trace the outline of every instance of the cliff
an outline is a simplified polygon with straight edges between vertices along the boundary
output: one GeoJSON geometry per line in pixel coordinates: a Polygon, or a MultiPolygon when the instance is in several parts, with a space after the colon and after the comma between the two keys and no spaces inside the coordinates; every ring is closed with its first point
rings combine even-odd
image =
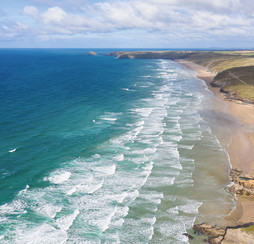
{"type": "Polygon", "coordinates": [[[119,52],[114,52],[107,55],[114,56],[119,59],[168,59],[172,60],[185,59],[187,60],[205,67],[212,71],[213,73],[217,74],[214,79],[211,83],[212,86],[219,87],[221,92],[226,94],[227,98],[231,99],[235,99],[243,101],[247,103],[254,103],[254,51],[136,51],[134,52],[123,51],[119,52]]]}

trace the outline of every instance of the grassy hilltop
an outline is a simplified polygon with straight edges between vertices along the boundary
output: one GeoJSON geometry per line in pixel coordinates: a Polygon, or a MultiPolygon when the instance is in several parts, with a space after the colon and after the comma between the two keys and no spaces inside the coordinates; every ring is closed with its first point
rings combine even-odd
{"type": "Polygon", "coordinates": [[[227,93],[229,98],[241,100],[247,102],[254,103],[254,51],[137,51],[133,52],[115,52],[108,55],[115,56],[120,59],[172,59],[170,60],[184,59],[191,61],[202,66],[206,67],[217,75],[211,83],[212,86],[220,87],[221,91],[227,93]]]}

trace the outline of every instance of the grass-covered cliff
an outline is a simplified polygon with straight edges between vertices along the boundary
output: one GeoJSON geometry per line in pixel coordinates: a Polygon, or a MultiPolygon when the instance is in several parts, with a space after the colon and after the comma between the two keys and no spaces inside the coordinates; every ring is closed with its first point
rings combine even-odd
{"type": "Polygon", "coordinates": [[[217,75],[211,83],[211,85],[221,88],[221,91],[227,93],[229,98],[244,100],[242,101],[254,103],[254,51],[137,51],[133,52],[115,52],[108,55],[115,56],[120,59],[172,59],[170,60],[185,59],[187,60],[208,68],[217,75]]]}
{"type": "Polygon", "coordinates": [[[247,66],[245,67],[237,67],[229,69],[224,70],[216,75],[211,85],[216,86],[221,88],[221,91],[227,93],[230,98],[233,98],[252,103],[254,102],[254,66],[247,66]]]}

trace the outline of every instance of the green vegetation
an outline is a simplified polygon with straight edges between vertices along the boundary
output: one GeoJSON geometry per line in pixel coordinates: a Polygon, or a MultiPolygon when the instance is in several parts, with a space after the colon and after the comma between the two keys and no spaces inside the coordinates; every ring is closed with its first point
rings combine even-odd
{"type": "Polygon", "coordinates": [[[193,62],[209,68],[214,72],[218,73],[224,70],[236,67],[249,66],[254,65],[254,51],[137,51],[133,52],[116,52],[109,54],[115,56],[120,59],[170,59],[174,60],[179,59],[186,59],[193,62]]]}
{"type": "Polygon", "coordinates": [[[242,100],[246,102],[254,102],[254,66],[248,66],[246,67],[238,67],[225,70],[217,74],[211,84],[211,85],[215,86],[220,87],[222,92],[224,92],[228,94],[230,98],[233,98],[242,100]]]}
{"type": "Polygon", "coordinates": [[[241,228],[241,230],[248,233],[249,234],[254,234],[254,225],[249,225],[251,226],[241,228]]]}
{"type": "Polygon", "coordinates": [[[193,52],[183,51],[142,51],[137,51],[135,52],[124,52],[116,53],[119,55],[115,55],[120,59],[183,59],[187,58],[190,53],[192,53],[193,52]]]}
{"type": "Polygon", "coordinates": [[[206,67],[216,74],[217,74],[214,79],[211,83],[211,85],[221,88],[221,91],[227,94],[229,98],[234,99],[238,99],[247,102],[254,103],[254,51],[138,51],[134,52],[115,52],[108,55],[116,56],[120,59],[172,59],[170,60],[184,59],[200,65],[206,67]]]}
{"type": "Polygon", "coordinates": [[[188,57],[187,56],[187,60],[188,60],[201,65],[207,67],[212,71],[216,73],[220,72],[224,70],[236,67],[249,66],[254,65],[254,55],[248,55],[250,56],[238,54],[232,54],[232,52],[221,52],[223,53],[217,52],[197,52],[199,53],[194,53],[188,57]]]}

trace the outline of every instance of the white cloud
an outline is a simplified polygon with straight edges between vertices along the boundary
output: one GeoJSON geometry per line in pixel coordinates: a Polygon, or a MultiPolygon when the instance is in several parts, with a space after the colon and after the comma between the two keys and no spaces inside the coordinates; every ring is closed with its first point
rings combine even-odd
{"type": "Polygon", "coordinates": [[[249,22],[248,20],[244,20],[241,16],[234,16],[230,17],[225,15],[222,15],[205,11],[199,11],[201,12],[197,12],[193,17],[193,26],[198,26],[203,28],[201,29],[219,28],[224,29],[225,27],[236,26],[240,26],[245,25],[245,26],[249,24],[249,22]]]}
{"type": "Polygon", "coordinates": [[[17,21],[13,22],[12,20],[11,22],[7,22],[0,25],[0,40],[3,41],[9,41],[15,38],[22,38],[28,34],[29,32],[29,27],[17,21]]]}
{"type": "Polygon", "coordinates": [[[25,15],[29,15],[33,17],[37,17],[39,13],[39,11],[36,7],[32,6],[25,6],[24,11],[23,9],[23,14],[25,15]]]}
{"type": "Polygon", "coordinates": [[[61,22],[67,15],[67,13],[65,11],[58,7],[53,7],[51,8],[50,8],[45,12],[41,15],[42,19],[44,23],[48,24],[52,22],[53,23],[61,23],[61,22]]]}
{"type": "MultiPolygon", "coordinates": [[[[96,1],[94,2],[86,0],[48,0],[47,3],[52,5],[48,9],[41,11],[35,6],[26,6],[23,11],[24,14],[33,18],[37,21],[37,25],[33,33],[34,34],[45,40],[60,35],[74,36],[78,34],[86,35],[88,33],[115,33],[121,30],[127,30],[145,33],[162,33],[165,37],[174,38],[204,39],[223,37],[223,33],[227,33],[227,39],[237,35],[237,29],[241,29],[240,34],[248,36],[253,34],[252,27],[254,24],[254,5],[253,0],[152,0],[126,0],[96,1]]],[[[33,3],[44,2],[40,0],[33,0],[33,3]]]]}
{"type": "Polygon", "coordinates": [[[204,9],[211,8],[215,9],[224,8],[232,8],[239,7],[240,5],[240,0],[149,0],[147,1],[155,4],[159,4],[170,5],[179,6],[184,8],[187,7],[191,7],[197,9],[201,9],[206,8],[204,9]]]}

